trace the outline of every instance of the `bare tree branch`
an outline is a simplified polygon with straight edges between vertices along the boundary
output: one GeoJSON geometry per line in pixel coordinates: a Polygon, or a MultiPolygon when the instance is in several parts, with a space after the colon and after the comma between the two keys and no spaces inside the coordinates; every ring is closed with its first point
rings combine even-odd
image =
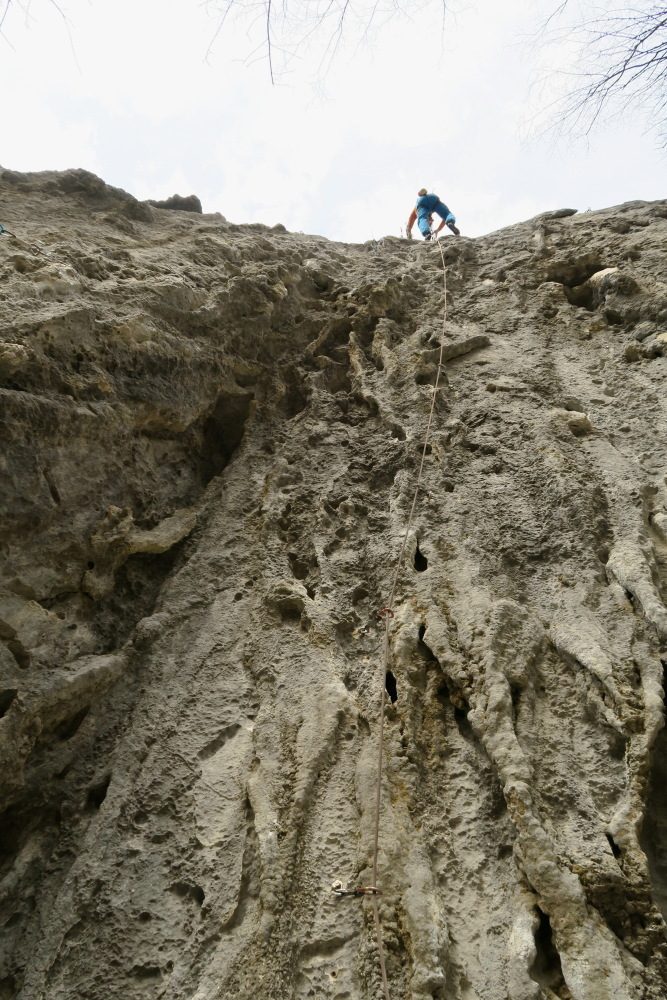
{"type": "MultiPolygon", "coordinates": [[[[660,144],[667,145],[667,7],[664,0],[635,0],[635,6],[599,15],[599,7],[585,9],[579,22],[560,31],[556,28],[546,40],[550,42],[576,41],[579,53],[574,85],[552,109],[550,131],[588,136],[600,122],[634,111],[645,119],[648,130],[658,130],[660,144]]],[[[564,14],[570,0],[565,0],[547,23],[552,25],[555,14],[564,14]]]]}
{"type": "Polygon", "coordinates": [[[209,46],[207,56],[211,53],[213,43],[219,35],[223,25],[231,16],[252,26],[259,14],[263,19],[263,41],[251,49],[253,59],[262,54],[268,62],[270,78],[273,84],[306,45],[321,45],[320,72],[326,74],[346,37],[359,41],[366,40],[371,30],[378,30],[384,23],[397,17],[406,17],[436,4],[442,9],[443,17],[449,0],[361,0],[282,0],[279,5],[276,0],[205,0],[205,5],[218,22],[214,38],[209,46]]]}
{"type": "MultiPolygon", "coordinates": [[[[31,0],[14,2],[14,0],[5,0],[0,9],[0,36],[13,48],[3,32],[3,27],[7,18],[11,8],[19,7],[23,12],[27,22],[31,17],[31,0]]],[[[82,73],[77,57],[71,30],[71,23],[65,12],[58,3],[57,0],[48,0],[48,4],[54,9],[62,20],[66,30],[73,59],[79,73],[82,73]]]]}

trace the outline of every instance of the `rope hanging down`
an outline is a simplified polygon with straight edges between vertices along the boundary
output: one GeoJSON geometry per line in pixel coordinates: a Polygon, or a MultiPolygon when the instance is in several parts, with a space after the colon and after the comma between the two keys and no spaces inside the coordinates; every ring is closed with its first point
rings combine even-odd
{"type": "MultiPolygon", "coordinates": [[[[437,242],[442,261],[444,292],[444,311],[440,342],[439,359],[427,425],[424,438],[419,469],[408,520],[394,572],[387,606],[378,613],[378,618],[384,622],[384,632],[382,662],[377,775],[375,803],[374,834],[372,873],[372,884],[374,888],[377,884],[377,877],[383,760],[384,715],[386,695],[386,679],[389,657],[389,624],[394,615],[392,608],[399,576],[402,566],[415,512],[422,479],[433,419],[435,406],[443,364],[443,358],[447,317],[447,268],[441,243],[437,242]]],[[[390,1000],[377,897],[381,893],[377,890],[372,895],[372,905],[384,994],[385,1000],[390,1000]]]]}

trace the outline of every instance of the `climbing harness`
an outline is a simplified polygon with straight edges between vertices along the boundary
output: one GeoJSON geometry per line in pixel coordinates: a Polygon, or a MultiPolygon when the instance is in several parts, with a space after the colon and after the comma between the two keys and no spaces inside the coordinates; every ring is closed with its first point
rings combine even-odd
{"type": "Polygon", "coordinates": [[[1,223],[0,226],[0,235],[6,235],[11,237],[16,238],[15,234],[7,230],[6,229],[1,223]]]}
{"type": "Polygon", "coordinates": [[[382,891],[374,886],[367,886],[357,887],[353,889],[344,889],[342,881],[335,881],[331,887],[331,891],[340,896],[351,896],[356,897],[370,895],[382,895],[382,891]]]}
{"type": "MultiPolygon", "coordinates": [[[[444,369],[443,359],[447,318],[447,269],[442,245],[436,240],[442,261],[444,290],[444,308],[443,321],[440,339],[440,350],[436,378],[434,386],[416,483],[408,520],[393,575],[388,603],[377,614],[377,618],[384,623],[384,638],[383,642],[378,744],[377,775],[375,801],[374,836],[372,872],[373,887],[377,884],[379,843],[379,832],[383,762],[383,745],[386,692],[386,678],[389,662],[389,631],[390,621],[394,616],[393,605],[399,576],[402,566],[413,521],[422,480],[441,374],[444,369]]],[[[372,896],[372,905],[382,980],[385,1000],[390,1000],[377,898],[380,892],[376,891],[372,896]]]]}

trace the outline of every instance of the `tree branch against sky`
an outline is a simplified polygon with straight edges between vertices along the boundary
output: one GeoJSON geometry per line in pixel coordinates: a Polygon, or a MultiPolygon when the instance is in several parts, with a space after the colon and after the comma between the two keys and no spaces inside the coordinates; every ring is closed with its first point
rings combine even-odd
{"type": "MultiPolygon", "coordinates": [[[[567,82],[563,98],[557,104],[551,127],[560,135],[588,135],[603,119],[634,110],[646,117],[647,127],[658,129],[662,141],[667,143],[667,6],[664,0],[636,0],[632,6],[618,6],[618,0],[579,1],[565,0],[548,8],[540,36],[547,48],[552,43],[572,42],[577,53],[573,64],[566,67],[567,82]]],[[[267,58],[271,80],[275,83],[306,46],[318,47],[322,54],[320,68],[325,75],[344,37],[352,40],[367,39],[371,31],[379,30],[387,21],[401,16],[415,18],[437,3],[441,8],[443,19],[450,4],[445,0],[207,0],[207,7],[218,16],[219,31],[230,16],[246,21],[253,40],[250,58],[267,58]]]]}
{"type": "MultiPolygon", "coordinates": [[[[26,28],[29,27],[34,18],[32,12],[32,0],[1,0],[0,5],[0,38],[11,44],[5,30],[5,24],[11,11],[16,11],[22,13],[26,28]]],[[[65,11],[56,0],[43,0],[47,5],[55,12],[65,28],[71,53],[78,70],[81,72],[76,55],[71,29],[70,22],[65,11]]]]}
{"type": "MultiPolygon", "coordinates": [[[[667,144],[667,0],[636,0],[630,5],[619,5],[619,0],[541,0],[544,20],[538,36],[537,63],[548,64],[550,50],[566,54],[563,65],[552,71],[551,90],[561,88],[562,97],[551,100],[547,115],[551,131],[558,136],[589,135],[598,124],[631,112],[645,120],[647,129],[656,129],[661,144],[667,144]]],[[[441,15],[443,45],[445,14],[456,12],[454,4],[462,0],[202,0],[215,25],[208,54],[214,50],[215,42],[231,20],[244,29],[248,47],[239,47],[239,59],[246,61],[266,60],[270,82],[279,83],[315,53],[319,81],[323,81],[344,43],[357,47],[381,41],[382,27],[401,18],[431,21],[434,9],[441,15]]],[[[68,10],[57,0],[0,0],[0,37],[11,44],[19,15],[29,28],[46,8],[51,8],[63,22],[73,51],[68,10]]],[[[477,12],[483,16],[485,5],[497,0],[478,0],[477,12]]],[[[474,73],[474,52],[469,61],[474,73]]]]}
{"type": "Polygon", "coordinates": [[[656,129],[661,146],[667,144],[667,5],[664,0],[635,0],[632,6],[620,6],[613,0],[573,4],[571,0],[565,0],[551,13],[540,34],[540,43],[547,47],[569,42],[574,46],[576,55],[572,67],[567,70],[563,95],[550,110],[550,129],[558,135],[587,136],[600,124],[629,113],[636,113],[645,121],[647,130],[656,129]]]}
{"type": "MultiPolygon", "coordinates": [[[[344,41],[358,44],[366,41],[386,23],[401,17],[414,19],[428,8],[439,8],[444,25],[445,12],[452,6],[447,0],[206,0],[206,7],[218,21],[216,38],[231,18],[247,23],[250,50],[244,56],[250,59],[263,58],[267,60],[271,82],[276,83],[306,48],[319,50],[320,77],[325,75],[344,41]]],[[[214,37],[209,48],[210,53],[215,41],[214,37]]]]}

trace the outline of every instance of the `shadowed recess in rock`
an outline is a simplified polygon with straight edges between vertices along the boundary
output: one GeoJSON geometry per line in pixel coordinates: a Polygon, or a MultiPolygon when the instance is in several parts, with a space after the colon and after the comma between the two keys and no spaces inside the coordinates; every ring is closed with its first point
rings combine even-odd
{"type": "Polygon", "coordinates": [[[244,394],[220,393],[212,412],[203,425],[203,436],[201,454],[201,474],[204,484],[221,473],[227,465],[242,440],[253,397],[252,393],[244,394]]]}
{"type": "MultiPolygon", "coordinates": [[[[645,817],[642,825],[640,839],[648,861],[651,878],[653,897],[663,916],[667,921],[667,731],[663,728],[658,735],[652,750],[645,817]]],[[[663,674],[663,686],[665,681],[663,674]]]]}

